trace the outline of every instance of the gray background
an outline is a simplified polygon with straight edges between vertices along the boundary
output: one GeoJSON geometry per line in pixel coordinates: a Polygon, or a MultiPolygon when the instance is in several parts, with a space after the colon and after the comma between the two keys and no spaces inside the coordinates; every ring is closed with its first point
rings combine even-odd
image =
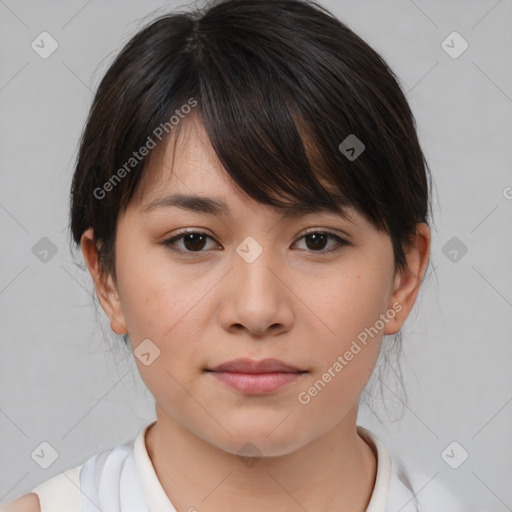
{"type": "MultiPolygon", "coordinates": [[[[418,132],[435,181],[432,263],[436,273],[431,274],[404,329],[404,377],[409,405],[404,406],[391,378],[384,386],[388,414],[380,412],[378,395],[372,404],[383,423],[365,406],[358,421],[378,435],[393,453],[438,479],[473,504],[467,510],[512,511],[512,290],[511,253],[512,183],[510,142],[512,133],[512,1],[355,1],[327,0],[322,2],[380,53],[399,76],[418,122],[418,132]],[[456,30],[470,45],[457,59],[447,53],[441,43],[456,30]],[[449,454],[456,463],[466,449],[470,457],[455,470],[440,455],[453,440],[460,444],[449,454]]],[[[0,107],[1,172],[0,217],[2,248],[0,257],[1,358],[0,369],[0,502],[8,501],[54,475],[79,464],[98,451],[129,441],[154,415],[153,399],[139,377],[132,357],[111,333],[102,312],[98,316],[91,297],[92,285],[81,258],[68,250],[67,213],[69,188],[78,141],[92,98],[92,93],[111,60],[141,24],[183,2],[141,1],[0,1],[0,107]],[[48,59],[42,59],[30,46],[43,30],[49,32],[60,46],[48,59]],[[35,463],[30,454],[45,440],[58,451],[58,459],[45,470],[35,463]],[[36,245],[44,236],[51,240],[57,251],[44,257],[36,245]]]]}

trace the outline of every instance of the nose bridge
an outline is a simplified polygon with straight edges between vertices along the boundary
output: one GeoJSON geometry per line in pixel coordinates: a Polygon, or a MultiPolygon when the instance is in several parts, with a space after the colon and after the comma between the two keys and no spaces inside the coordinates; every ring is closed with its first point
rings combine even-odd
{"type": "Polygon", "coordinates": [[[278,255],[272,250],[270,237],[261,236],[259,242],[255,236],[248,236],[236,247],[233,262],[233,269],[230,273],[230,283],[221,313],[221,320],[225,329],[232,329],[234,325],[243,326],[253,333],[261,334],[271,326],[279,325],[283,327],[288,326],[293,316],[290,305],[286,301],[286,294],[282,291],[283,284],[277,276],[279,266],[278,255]]]}
{"type": "Polygon", "coordinates": [[[259,241],[253,236],[249,235],[236,247],[235,268],[235,276],[238,286],[246,283],[251,293],[266,293],[270,296],[275,294],[275,272],[271,271],[272,267],[277,265],[277,255],[273,253],[269,237],[258,236],[259,241]]]}

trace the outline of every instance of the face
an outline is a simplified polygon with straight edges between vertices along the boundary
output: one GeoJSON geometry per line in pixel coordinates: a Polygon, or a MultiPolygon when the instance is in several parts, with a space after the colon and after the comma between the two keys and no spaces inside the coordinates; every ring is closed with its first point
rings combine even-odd
{"type": "Polygon", "coordinates": [[[412,306],[425,259],[410,257],[419,266],[414,279],[394,274],[392,244],[388,235],[378,231],[354,210],[349,221],[336,214],[324,211],[289,217],[270,206],[257,203],[236,187],[217,159],[201,125],[195,122],[184,124],[173,160],[172,145],[167,149],[162,161],[149,172],[143,191],[119,218],[115,245],[117,282],[100,291],[99,296],[116,332],[128,331],[140,375],[157,402],[158,410],[198,437],[233,454],[250,441],[265,455],[282,455],[297,449],[329,431],[357,409],[359,396],[375,365],[383,335],[397,332],[412,306]],[[272,357],[299,371],[279,368],[263,373],[209,371],[219,365],[240,358],[258,361],[272,357]],[[173,205],[170,196],[177,194],[200,196],[224,203],[226,208],[214,214],[173,205]]]}

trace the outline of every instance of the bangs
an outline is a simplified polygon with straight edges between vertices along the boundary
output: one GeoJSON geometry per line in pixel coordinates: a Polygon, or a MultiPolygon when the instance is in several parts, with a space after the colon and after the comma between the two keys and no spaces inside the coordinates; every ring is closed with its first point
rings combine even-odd
{"type": "Polygon", "coordinates": [[[96,239],[102,241],[112,267],[112,250],[118,215],[143,190],[153,162],[173,138],[174,150],[183,126],[197,119],[202,125],[219,162],[236,185],[255,201],[278,208],[310,211],[329,210],[347,218],[355,209],[377,229],[386,231],[392,238],[397,270],[406,263],[402,246],[408,244],[419,222],[426,222],[429,211],[429,172],[415,129],[415,120],[396,77],[379,54],[318,4],[298,1],[211,0],[212,5],[189,13],[175,13],[160,17],[134,36],[113,62],[98,87],[80,145],[71,193],[71,231],[76,244],[87,227],[94,227],[96,239]],[[347,139],[363,144],[354,159],[341,152],[347,139]],[[186,102],[195,100],[193,112],[186,102]],[[152,143],[151,151],[138,152],[152,143]],[[158,129],[157,142],[151,139],[158,129]]]}
{"type": "Polygon", "coordinates": [[[271,205],[277,209],[298,211],[305,213],[326,209],[350,220],[350,210],[355,208],[354,203],[341,193],[335,184],[336,178],[330,170],[301,119],[293,117],[284,102],[275,120],[262,115],[260,111],[248,112],[241,117],[217,116],[212,114],[222,101],[210,96],[210,101],[199,98],[204,110],[196,114],[191,114],[178,125],[171,134],[160,143],[151,155],[134,195],[135,203],[142,200],[148,179],[157,177],[167,180],[172,178],[175,153],[180,143],[182,132],[189,123],[201,123],[214,150],[227,175],[251,198],[263,204],[271,205]],[[168,163],[165,159],[170,147],[173,156],[168,163]],[[239,121],[251,118],[252,124],[239,121]]]}
{"type": "MultiPolygon", "coordinates": [[[[187,116],[158,146],[151,156],[148,167],[153,167],[153,161],[173,139],[175,152],[180,132],[186,123],[197,120],[201,123],[219,160],[230,177],[246,194],[258,202],[282,209],[298,209],[305,212],[326,209],[347,218],[349,210],[357,210],[378,228],[386,229],[382,216],[365,208],[360,199],[368,200],[371,186],[356,162],[351,162],[342,156],[338,148],[340,142],[352,132],[340,111],[333,111],[333,99],[323,91],[329,90],[328,76],[325,83],[319,83],[307,62],[297,74],[297,67],[301,62],[291,48],[287,58],[285,48],[280,47],[278,55],[270,45],[267,49],[259,47],[257,55],[251,48],[258,34],[248,34],[245,44],[241,44],[239,32],[226,30],[217,38],[210,33],[207,46],[198,41],[193,47],[188,46],[187,64],[174,79],[182,86],[173,92],[174,100],[164,119],[185,102],[187,95],[198,100],[197,111],[187,116]],[[287,63],[293,61],[293,70],[287,63]]],[[[142,178],[137,193],[139,197],[143,187],[142,178]]],[[[373,201],[374,208],[379,202],[373,201]]]]}
{"type": "Polygon", "coordinates": [[[201,108],[202,122],[217,156],[229,175],[250,197],[262,203],[280,207],[300,206],[310,210],[327,209],[342,215],[347,208],[354,209],[363,215],[378,229],[389,230],[381,196],[387,187],[391,199],[392,191],[384,171],[379,176],[375,169],[385,168],[386,154],[382,131],[375,118],[385,118],[386,102],[379,106],[379,99],[370,100],[374,94],[358,76],[358,70],[344,71],[341,55],[344,41],[338,41],[339,53],[334,42],[327,37],[323,40],[319,28],[297,16],[297,26],[289,22],[293,13],[289,7],[281,12],[276,5],[275,32],[260,29],[269,20],[255,7],[250,16],[224,12],[221,5],[213,8],[201,21],[204,36],[196,38],[188,48],[192,62],[193,83],[198,84],[197,92],[201,108]],[[338,146],[351,134],[363,140],[368,150],[352,162],[343,155],[338,146]],[[294,32],[302,31],[300,46],[294,32]],[[210,23],[213,27],[223,26],[223,30],[209,30],[210,23]]]}

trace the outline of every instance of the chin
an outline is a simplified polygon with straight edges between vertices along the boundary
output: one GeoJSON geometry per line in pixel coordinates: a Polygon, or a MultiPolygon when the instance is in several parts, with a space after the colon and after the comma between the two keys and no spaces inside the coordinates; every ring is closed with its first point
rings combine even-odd
{"type": "Polygon", "coordinates": [[[232,437],[226,436],[221,440],[206,439],[208,442],[229,453],[242,457],[275,457],[287,455],[295,451],[307,443],[307,439],[303,437],[298,437],[297,429],[276,427],[268,428],[267,424],[260,426],[252,424],[245,427],[238,427],[237,429],[226,427],[232,437]]]}

